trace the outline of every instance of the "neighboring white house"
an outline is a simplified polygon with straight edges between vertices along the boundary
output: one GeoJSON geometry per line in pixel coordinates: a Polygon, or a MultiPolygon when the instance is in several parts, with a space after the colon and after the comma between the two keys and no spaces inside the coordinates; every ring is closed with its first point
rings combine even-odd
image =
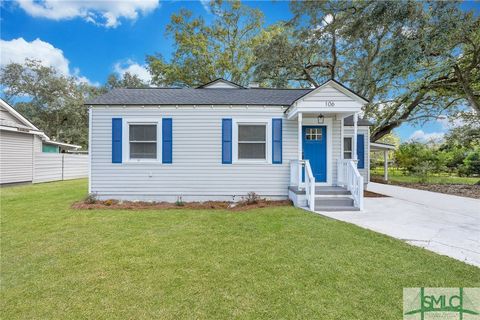
{"type": "Polygon", "coordinates": [[[81,148],[80,146],[53,141],[24,117],[4,101],[0,98],[0,184],[49,181],[65,179],[65,173],[62,169],[67,165],[71,167],[66,176],[79,177],[86,176],[87,168],[86,156],[80,157],[76,155],[69,155],[67,161],[60,153],[81,148]]]}
{"type": "Polygon", "coordinates": [[[306,206],[313,210],[344,210],[361,209],[363,205],[363,187],[369,180],[369,122],[358,118],[362,106],[369,102],[333,79],[314,89],[271,89],[254,87],[246,88],[221,78],[196,88],[169,88],[115,89],[88,102],[90,113],[90,150],[91,162],[89,192],[94,193],[101,199],[111,198],[128,200],[175,201],[180,197],[185,201],[226,200],[239,200],[250,192],[272,199],[291,198],[297,206],[306,206]]]}

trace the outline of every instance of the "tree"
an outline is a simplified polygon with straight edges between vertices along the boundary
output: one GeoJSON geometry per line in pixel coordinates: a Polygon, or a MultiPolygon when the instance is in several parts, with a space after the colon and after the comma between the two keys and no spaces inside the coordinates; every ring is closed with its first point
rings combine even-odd
{"type": "Polygon", "coordinates": [[[261,30],[263,15],[260,11],[243,5],[238,1],[224,1],[219,0],[210,2],[210,9],[215,18],[211,24],[207,24],[202,17],[193,17],[191,11],[182,10],[177,14],[173,14],[170,23],[167,27],[167,34],[175,39],[175,50],[169,63],[160,54],[147,56],[149,69],[152,75],[152,82],[157,85],[197,86],[219,77],[241,84],[246,85],[251,77],[254,66],[253,48],[266,36],[261,30]]]}
{"type": "Polygon", "coordinates": [[[107,82],[105,86],[108,90],[116,88],[143,88],[148,87],[148,83],[145,82],[136,75],[128,72],[125,72],[121,78],[120,78],[115,74],[110,74],[107,80],[107,82]]]}
{"type": "Polygon", "coordinates": [[[463,162],[463,165],[461,169],[460,173],[467,175],[480,175],[480,147],[476,147],[474,150],[470,151],[463,162]]]}
{"type": "Polygon", "coordinates": [[[255,51],[257,57],[255,75],[258,81],[274,86],[296,85],[318,87],[321,83],[331,78],[338,79],[369,100],[364,110],[365,116],[376,121],[371,137],[372,142],[378,140],[405,122],[421,122],[447,113],[453,116],[459,116],[465,113],[465,103],[475,110],[474,121],[480,121],[480,112],[478,108],[480,63],[480,19],[460,10],[456,2],[433,2],[429,3],[408,1],[388,2],[366,1],[301,1],[290,4],[294,19],[276,27],[285,30],[257,47],[255,51]]]}
{"type": "Polygon", "coordinates": [[[3,67],[0,72],[0,83],[4,88],[4,97],[17,110],[43,131],[51,138],[55,140],[87,146],[88,140],[88,109],[84,105],[85,98],[98,94],[100,90],[87,84],[78,82],[77,78],[60,75],[54,68],[43,66],[40,61],[26,59],[25,64],[12,63],[3,67]]]}

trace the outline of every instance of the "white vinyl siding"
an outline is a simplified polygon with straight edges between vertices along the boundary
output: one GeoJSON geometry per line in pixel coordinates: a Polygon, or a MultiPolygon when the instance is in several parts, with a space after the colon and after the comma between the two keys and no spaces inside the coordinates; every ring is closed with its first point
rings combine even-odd
{"type": "Polygon", "coordinates": [[[356,109],[360,110],[362,106],[361,104],[350,96],[345,94],[330,84],[327,84],[323,87],[315,90],[299,100],[294,108],[296,108],[302,112],[309,113],[307,112],[318,113],[322,109],[327,109],[331,112],[333,108],[339,112],[347,112],[356,109]]]}
{"type": "Polygon", "coordinates": [[[23,127],[26,126],[23,122],[22,122],[16,117],[11,114],[8,110],[1,106],[0,107],[0,121],[2,121],[2,120],[10,123],[19,125],[23,127]]]}
{"type": "Polygon", "coordinates": [[[24,182],[32,182],[33,169],[32,167],[33,161],[33,135],[22,133],[3,131],[0,131],[0,184],[24,182]]]}
{"type": "Polygon", "coordinates": [[[214,199],[236,200],[252,191],[264,197],[273,197],[286,198],[288,194],[290,160],[297,158],[297,121],[286,121],[283,108],[277,107],[250,106],[241,108],[226,106],[205,107],[189,106],[176,108],[175,106],[158,108],[129,106],[125,108],[119,107],[92,107],[92,136],[91,155],[92,159],[91,190],[104,198],[143,199],[166,199],[175,201],[177,196],[182,196],[185,201],[191,200],[214,199]],[[125,161],[121,164],[111,164],[111,149],[112,139],[111,119],[120,117],[124,119],[133,118],[172,118],[174,123],[173,130],[173,164],[165,165],[160,162],[148,162],[138,163],[125,161]],[[222,122],[223,118],[240,119],[262,119],[283,118],[283,164],[272,165],[270,160],[257,163],[244,163],[222,164],[222,122]]]}

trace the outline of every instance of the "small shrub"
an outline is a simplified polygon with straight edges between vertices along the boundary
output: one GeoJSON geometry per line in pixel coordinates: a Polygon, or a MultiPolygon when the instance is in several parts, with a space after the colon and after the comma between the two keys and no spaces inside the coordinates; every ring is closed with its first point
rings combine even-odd
{"type": "Polygon", "coordinates": [[[259,195],[254,192],[249,192],[246,197],[243,198],[244,201],[247,205],[256,204],[258,203],[260,199],[259,195]]]}
{"type": "Polygon", "coordinates": [[[113,199],[109,199],[104,201],[104,205],[109,206],[113,205],[115,202],[113,199]]]}
{"type": "Polygon", "coordinates": [[[413,167],[412,171],[419,179],[421,183],[426,183],[430,174],[434,169],[434,164],[430,161],[424,161],[419,163],[413,167]]]}
{"type": "Polygon", "coordinates": [[[185,204],[185,203],[182,198],[182,196],[178,196],[176,201],[175,204],[177,206],[184,206],[185,204]]]}
{"type": "Polygon", "coordinates": [[[97,203],[98,199],[97,198],[97,194],[95,193],[91,193],[85,198],[84,202],[87,204],[93,204],[97,203]]]}

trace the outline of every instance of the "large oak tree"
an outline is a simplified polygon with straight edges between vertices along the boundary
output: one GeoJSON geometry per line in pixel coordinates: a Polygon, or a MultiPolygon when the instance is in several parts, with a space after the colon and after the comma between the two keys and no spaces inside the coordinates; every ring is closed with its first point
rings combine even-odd
{"type": "Polygon", "coordinates": [[[469,115],[471,120],[478,121],[480,113],[479,103],[480,81],[480,24],[478,18],[459,9],[458,2],[435,2],[429,3],[409,1],[388,2],[366,1],[299,1],[290,3],[294,18],[274,27],[284,29],[256,48],[256,78],[266,85],[277,87],[292,85],[316,87],[327,79],[334,78],[346,84],[371,101],[364,109],[365,116],[376,121],[371,138],[374,142],[405,122],[420,122],[446,114],[457,116],[461,113],[469,115]],[[476,114],[467,111],[471,108],[476,114]]]}
{"type": "Polygon", "coordinates": [[[253,49],[263,40],[265,35],[262,31],[263,15],[261,11],[244,5],[239,1],[225,1],[218,0],[209,2],[210,11],[213,16],[213,21],[208,24],[202,16],[195,17],[190,10],[182,10],[178,13],[172,15],[170,23],[167,27],[167,35],[173,37],[175,50],[171,59],[167,61],[160,54],[147,56],[147,60],[152,77],[152,83],[158,85],[196,86],[219,77],[241,84],[247,84],[251,78],[255,60],[253,49]]]}

